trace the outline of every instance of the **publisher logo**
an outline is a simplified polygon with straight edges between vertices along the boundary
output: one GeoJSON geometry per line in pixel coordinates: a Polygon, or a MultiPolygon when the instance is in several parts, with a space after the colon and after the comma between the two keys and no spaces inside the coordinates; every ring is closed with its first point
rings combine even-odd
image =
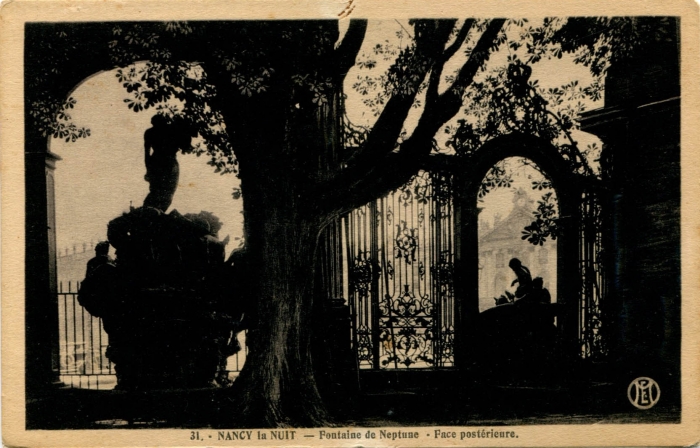
{"type": "Polygon", "coordinates": [[[630,383],[628,390],[628,398],[634,406],[640,409],[649,409],[655,405],[659,401],[660,395],[660,387],[653,379],[646,377],[639,377],[630,383]]]}

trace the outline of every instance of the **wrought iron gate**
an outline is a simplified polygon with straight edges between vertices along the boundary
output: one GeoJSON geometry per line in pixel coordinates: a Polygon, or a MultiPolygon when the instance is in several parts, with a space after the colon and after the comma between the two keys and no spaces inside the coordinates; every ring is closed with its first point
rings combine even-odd
{"type": "Polygon", "coordinates": [[[345,242],[348,264],[347,285],[353,322],[353,346],[361,369],[392,369],[450,367],[454,365],[454,347],[455,317],[453,278],[454,248],[454,220],[451,175],[421,171],[402,187],[381,198],[353,211],[344,218],[345,242]]]}
{"type": "Polygon", "coordinates": [[[605,356],[607,352],[601,332],[603,322],[601,310],[601,300],[606,296],[607,290],[606,278],[604,266],[602,216],[602,212],[599,195],[592,191],[582,193],[579,210],[580,216],[579,249],[579,267],[581,275],[581,287],[579,293],[579,339],[581,346],[580,357],[595,359],[605,356]]]}

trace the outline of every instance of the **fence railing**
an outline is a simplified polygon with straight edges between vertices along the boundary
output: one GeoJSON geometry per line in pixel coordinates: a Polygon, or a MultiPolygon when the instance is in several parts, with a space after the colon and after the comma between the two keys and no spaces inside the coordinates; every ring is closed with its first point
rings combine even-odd
{"type": "MultiPolygon", "coordinates": [[[[103,327],[102,319],[93,316],[78,303],[79,282],[69,282],[65,285],[61,282],[57,293],[59,321],[59,376],[64,385],[71,388],[98,389],[112,389],[116,384],[116,374],[114,365],[105,354],[109,345],[109,338],[103,327]]],[[[245,333],[242,332],[237,336],[242,350],[227,359],[226,373],[229,379],[236,379],[245,362],[247,353],[245,341],[245,333]]]]}

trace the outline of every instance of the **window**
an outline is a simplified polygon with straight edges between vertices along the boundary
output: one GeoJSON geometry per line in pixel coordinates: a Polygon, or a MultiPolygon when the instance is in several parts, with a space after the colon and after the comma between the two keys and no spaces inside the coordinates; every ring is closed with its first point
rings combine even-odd
{"type": "Polygon", "coordinates": [[[505,261],[504,263],[505,258],[504,254],[502,252],[498,252],[496,255],[496,266],[497,268],[501,268],[505,266],[505,261]]]}

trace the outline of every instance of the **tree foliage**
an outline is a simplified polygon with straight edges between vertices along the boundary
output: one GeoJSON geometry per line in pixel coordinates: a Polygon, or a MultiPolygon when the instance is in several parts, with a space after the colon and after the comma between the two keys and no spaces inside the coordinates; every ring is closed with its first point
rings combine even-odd
{"type": "MultiPolygon", "coordinates": [[[[425,44],[433,38],[426,21],[411,21],[413,34],[405,26],[396,31],[399,43],[377,42],[357,57],[358,76],[352,87],[375,117],[379,116],[391,98],[412,98],[411,108],[423,108],[428,85],[451,85],[461,96],[463,111],[444,128],[446,138],[442,144],[431,142],[433,150],[467,156],[486,141],[502,134],[517,131],[534,134],[554,142],[572,162],[574,171],[586,170],[584,155],[565,134],[576,126],[578,116],[585,110],[585,100],[597,101],[601,96],[605,72],[611,62],[628,57],[640,42],[664,31],[656,19],[605,18],[581,19],[548,18],[536,23],[523,19],[510,19],[501,24],[485,47],[477,52],[508,53],[505,64],[502,59],[478,65],[479,75],[457,84],[460,67],[443,74],[444,60],[436,68],[432,57],[440,43],[425,44]],[[540,88],[537,80],[530,79],[531,66],[547,59],[561,58],[568,53],[574,55],[574,62],[589,66],[595,78],[588,86],[573,81],[559,87],[540,88]],[[382,73],[375,72],[381,65],[386,68],[382,73]]],[[[214,35],[224,25],[209,23],[165,22],[140,24],[114,24],[108,45],[112,62],[120,68],[116,74],[129,94],[125,101],[131,110],[153,109],[169,117],[180,115],[186,117],[199,137],[193,140],[192,154],[209,156],[209,163],[220,173],[236,173],[238,165],[227,129],[216,101],[217,88],[210,82],[207,72],[215,70],[226,74],[240,95],[251,97],[268,91],[276,73],[273,52],[260,45],[266,36],[244,31],[234,32],[232,45],[214,45],[205,65],[201,54],[193,51],[190,60],[183,59],[182,51],[172,44],[180,40],[204,41],[203,34],[214,35]]],[[[71,107],[71,99],[64,103],[48,97],[44,103],[32,105],[32,114],[46,134],[74,140],[89,135],[89,130],[71,123],[67,110],[71,107]]],[[[476,47],[491,21],[486,20],[453,21],[446,43],[454,44],[442,58],[474,57],[476,47]]],[[[332,80],[321,67],[311,71],[303,56],[292,62],[300,69],[290,77],[316,105],[326,104],[332,80]]],[[[323,27],[305,29],[308,57],[316,56],[339,36],[323,27]]],[[[62,51],[74,44],[69,33],[60,30],[57,43],[47,45],[46,77],[60,65],[62,51]]],[[[290,27],[276,36],[283,41],[298,39],[300,30],[290,27]]],[[[366,136],[355,135],[347,140],[356,148],[364,145],[366,136]]],[[[409,134],[404,128],[392,146],[397,148],[409,134]]]]}
{"type": "Polygon", "coordinates": [[[35,94],[32,101],[28,106],[28,112],[31,119],[30,125],[43,136],[63,139],[67,142],[90,136],[90,130],[73,122],[70,112],[76,104],[76,100],[65,91],[60,96],[46,86],[45,80],[60,77],[66,61],[71,53],[79,46],[80,36],[71,33],[67,30],[50,28],[44,37],[45,43],[34,50],[33,58],[41,62],[33,66],[33,76],[27,78],[25,89],[35,94]]]}
{"type": "MultiPolygon", "coordinates": [[[[488,52],[507,52],[507,62],[483,63],[478,68],[481,74],[465,86],[460,86],[464,111],[445,128],[446,142],[433,148],[437,151],[453,151],[460,155],[468,155],[484,142],[501,134],[518,130],[556,141],[565,131],[576,128],[578,116],[585,110],[585,100],[597,101],[601,98],[604,77],[610,64],[628,58],[643,42],[664,37],[668,27],[668,19],[648,17],[615,17],[611,18],[546,18],[536,24],[524,18],[506,20],[488,45],[488,52]],[[593,82],[584,86],[573,80],[559,87],[541,88],[537,80],[529,79],[532,66],[544,60],[563,57],[568,54],[573,55],[573,62],[591,68],[593,82]]],[[[237,165],[223,119],[215,104],[216,88],[209,80],[197,51],[190,51],[192,58],[186,61],[173,43],[205,33],[216,36],[217,29],[228,25],[210,23],[166,22],[138,24],[116,24],[111,27],[112,38],[108,43],[111,60],[119,70],[117,75],[129,95],[124,101],[135,111],[153,108],[166,116],[185,115],[201,136],[193,144],[192,153],[211,155],[211,163],[220,173],[235,172],[237,165]]],[[[419,51],[416,37],[426,21],[411,21],[409,25],[417,28],[412,33],[403,27],[395,32],[400,40],[398,46],[387,41],[376,43],[357,57],[358,76],[352,87],[375,117],[379,116],[390,98],[397,96],[417,96],[425,91],[430,80],[422,76],[431,69],[429,54],[419,51]],[[382,73],[372,72],[383,62],[391,65],[382,73]]],[[[241,95],[251,97],[269,90],[275,71],[272,53],[260,47],[261,40],[253,33],[235,32],[235,43],[212,51],[217,64],[207,69],[225,72],[241,95]]],[[[45,94],[43,101],[32,104],[31,113],[44,134],[75,140],[89,135],[89,130],[73,123],[68,112],[75,101],[45,94]]],[[[69,30],[58,30],[42,51],[42,73],[30,79],[30,88],[40,85],[32,82],[56,74],[65,60],[65,54],[81,36],[72,36],[69,30]]],[[[451,42],[462,40],[450,57],[459,51],[464,56],[472,55],[479,39],[489,24],[490,20],[467,20],[454,23],[449,35],[451,42]]],[[[303,61],[296,61],[301,70],[292,78],[318,105],[325,104],[331,80],[320,70],[309,71],[303,61]]],[[[337,34],[320,28],[316,30],[306,30],[309,56],[337,38],[337,34]]],[[[459,68],[441,74],[440,85],[454,83],[459,72],[459,68]]],[[[280,32],[278,38],[288,41],[297,37],[299,30],[291,28],[280,32]]],[[[572,153],[574,145],[562,143],[562,153],[572,153]]],[[[411,106],[421,109],[424,100],[416,97],[411,106]]],[[[351,141],[356,148],[365,139],[357,138],[351,141]]]]}

